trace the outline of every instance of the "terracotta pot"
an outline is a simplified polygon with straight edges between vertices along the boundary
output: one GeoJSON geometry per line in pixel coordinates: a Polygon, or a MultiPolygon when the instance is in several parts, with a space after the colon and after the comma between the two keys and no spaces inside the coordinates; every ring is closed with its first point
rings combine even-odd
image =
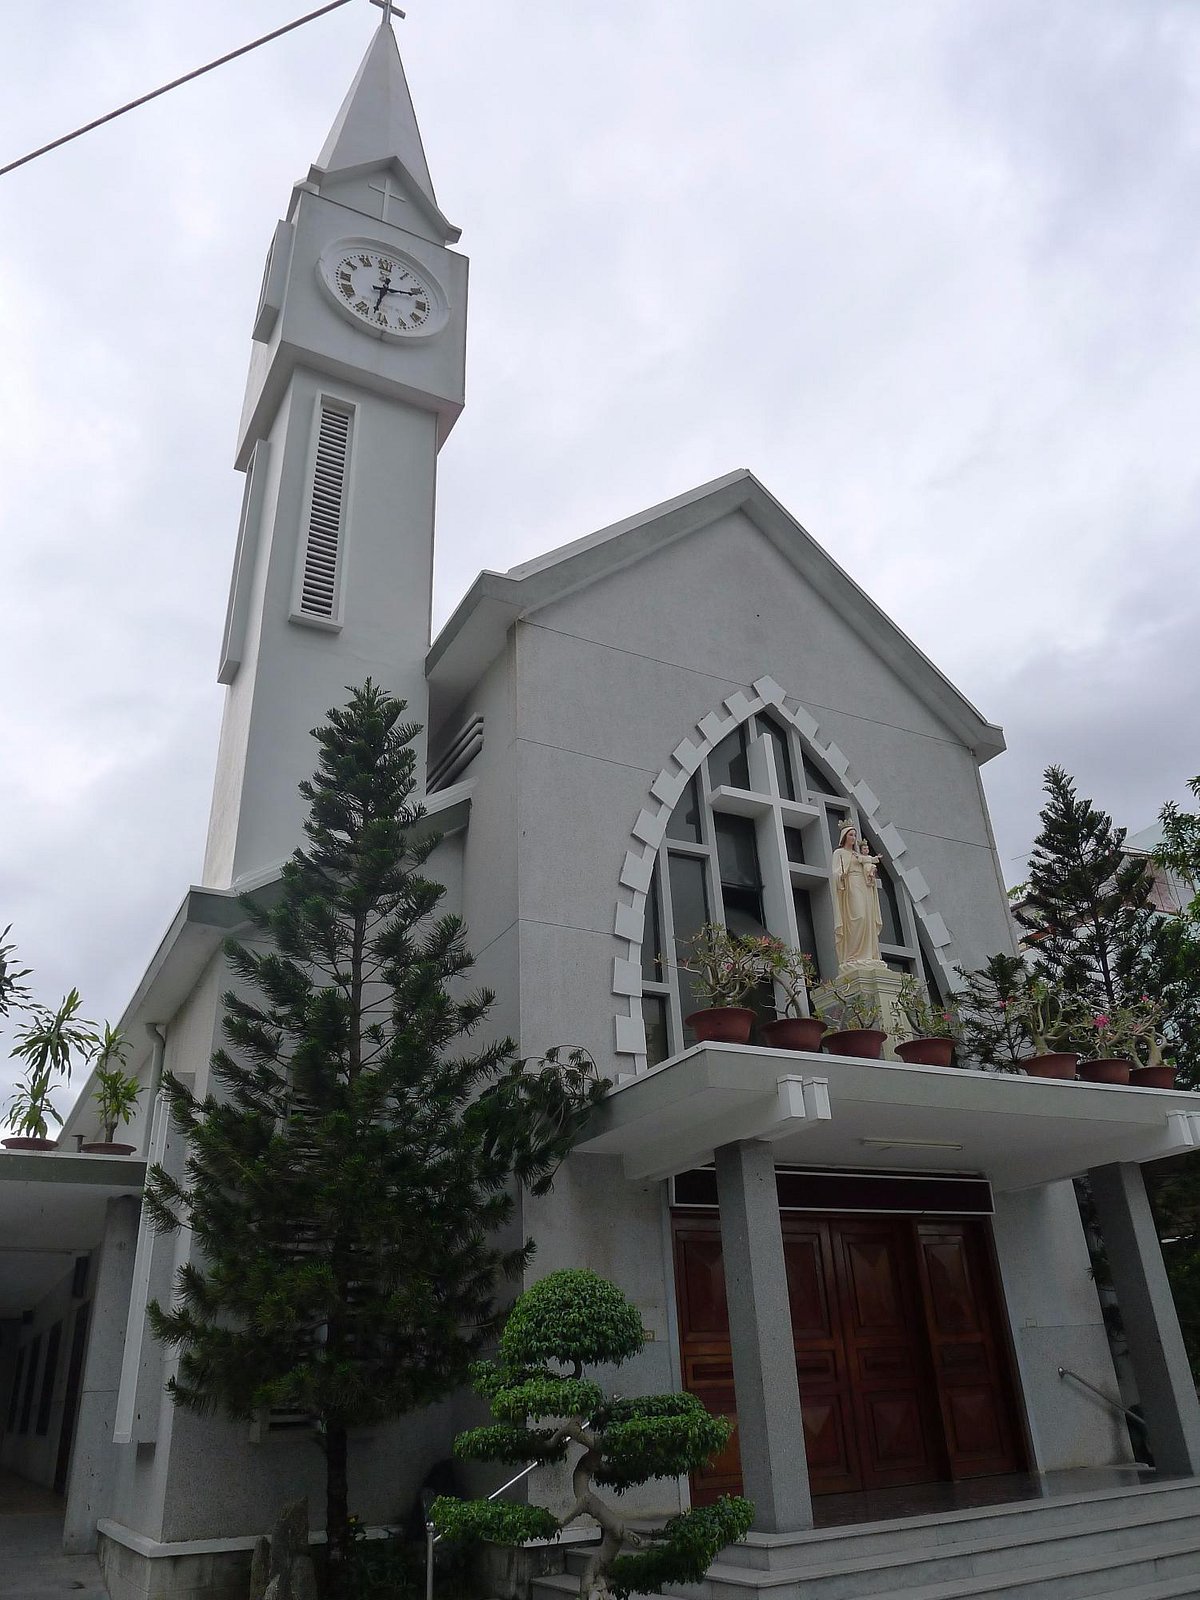
{"type": "Polygon", "coordinates": [[[826,1033],[822,1042],[825,1050],[829,1053],[842,1056],[851,1056],[869,1059],[880,1059],[887,1036],[886,1031],[874,1029],[847,1029],[826,1033]]]}
{"type": "Polygon", "coordinates": [[[57,1148],[57,1141],[38,1137],[22,1136],[4,1137],[1,1142],[6,1149],[17,1151],[49,1151],[57,1148]]]}
{"type": "Polygon", "coordinates": [[[136,1147],[130,1144],[106,1142],[84,1142],[81,1147],[83,1153],[124,1156],[134,1154],[136,1147]]]}
{"type": "Polygon", "coordinates": [[[818,1018],[812,1017],[800,1018],[784,1017],[761,1024],[760,1030],[764,1043],[773,1048],[813,1052],[819,1052],[822,1038],[825,1032],[825,1024],[818,1018]]]}
{"type": "Polygon", "coordinates": [[[896,1044],[895,1051],[900,1060],[907,1064],[921,1064],[945,1067],[950,1066],[954,1048],[954,1039],[947,1037],[930,1037],[915,1038],[896,1044]]]}
{"type": "Polygon", "coordinates": [[[1176,1071],[1175,1067],[1165,1063],[1161,1065],[1137,1067],[1132,1070],[1132,1082],[1134,1086],[1159,1089],[1173,1089],[1175,1085],[1176,1071]]]}
{"type": "Polygon", "coordinates": [[[756,1014],[750,1008],[732,1007],[713,1007],[694,1012],[684,1018],[685,1025],[691,1028],[698,1042],[722,1042],[743,1044],[748,1042],[756,1014]]]}
{"type": "Polygon", "coordinates": [[[1078,1065],[1078,1053],[1063,1052],[1029,1057],[1022,1060],[1021,1065],[1026,1075],[1033,1077],[1074,1081],[1078,1065]]]}
{"type": "Polygon", "coordinates": [[[1080,1062],[1078,1070],[1080,1079],[1087,1082],[1103,1084],[1126,1085],[1130,1082],[1132,1064],[1130,1060],[1123,1058],[1099,1058],[1080,1062]]]}

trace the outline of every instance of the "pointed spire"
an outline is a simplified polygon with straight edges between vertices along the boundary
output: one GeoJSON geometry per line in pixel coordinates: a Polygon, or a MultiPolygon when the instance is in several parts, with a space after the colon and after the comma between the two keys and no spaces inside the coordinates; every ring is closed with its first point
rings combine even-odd
{"type": "Polygon", "coordinates": [[[419,190],[436,208],[436,200],[408,86],[393,31],[385,15],[371,42],[315,165],[324,173],[367,170],[393,160],[399,162],[419,190]]]}

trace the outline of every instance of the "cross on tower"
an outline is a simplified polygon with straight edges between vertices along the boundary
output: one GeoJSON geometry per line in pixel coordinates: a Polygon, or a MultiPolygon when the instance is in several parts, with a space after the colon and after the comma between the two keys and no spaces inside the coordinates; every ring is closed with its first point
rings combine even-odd
{"type": "Polygon", "coordinates": [[[368,188],[381,194],[380,220],[388,221],[388,202],[394,200],[404,204],[404,197],[403,192],[399,187],[393,186],[390,175],[385,173],[382,184],[368,183],[368,188]]]}
{"type": "Polygon", "coordinates": [[[381,8],[384,14],[381,25],[390,24],[393,13],[402,19],[406,18],[406,13],[392,2],[394,0],[371,0],[371,3],[381,8]]]}

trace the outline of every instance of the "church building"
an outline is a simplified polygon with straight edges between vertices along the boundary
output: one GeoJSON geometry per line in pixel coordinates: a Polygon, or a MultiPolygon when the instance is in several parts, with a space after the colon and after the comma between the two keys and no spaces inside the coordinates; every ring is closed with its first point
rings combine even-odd
{"type": "MultiPolygon", "coordinates": [[[[587,1046],[613,1086],[546,1197],[522,1203],[521,1226],[538,1244],[528,1276],[584,1265],[615,1281],[640,1309],[647,1343],[619,1380],[640,1392],[686,1389],[738,1424],[732,1445],[703,1473],[643,1489],[638,1509],[668,1513],[741,1488],[756,1504],[755,1528],[694,1591],[710,1600],[860,1595],[1187,1595],[1200,1589],[1200,1415],[1140,1168],[1200,1143],[1200,1095],[695,1039],[693,978],[671,957],[707,923],[772,934],[809,953],[826,982],[840,967],[831,877],[846,820],[877,862],[880,926],[869,976],[886,1009],[906,973],[940,997],[1014,938],[979,771],[1005,739],[748,470],[736,469],[507,571],[481,572],[435,639],[430,630],[437,459],[464,405],[468,264],[438,203],[390,21],[382,21],[318,157],[274,226],[256,312],[235,464],[246,480],[218,672],[227,692],[202,884],[189,888],[121,1020],[144,1088],[128,1157],[77,1151],[98,1129],[89,1085],[52,1153],[0,1153],[0,1467],[64,1494],[68,1549],[98,1549],[111,1600],[227,1600],[244,1593],[250,1548],[286,1501],[306,1492],[319,1519],[324,1473],[303,1416],[265,1415],[253,1426],[176,1409],[164,1389],[176,1358],[151,1336],[145,1304],[168,1296],[190,1238],[155,1236],[139,1206],[147,1163],[181,1172],[185,1152],[158,1089],[164,1069],[205,1093],[230,979],[221,941],[245,926],[238,895],[270,885],[303,835],[299,783],[316,765],[311,729],[368,676],[410,704],[430,817],[444,836],[428,867],[466,921],[478,979],[499,995],[491,1023],[533,1056],[556,1044],[587,1046]],[[1090,1173],[1130,1358],[1118,1381],[1071,1180],[1090,1173]]],[[[351,1507],[370,1525],[397,1525],[469,1410],[466,1398],[363,1436],[352,1448],[351,1507]]],[[[530,1491],[554,1501],[561,1486],[546,1472],[530,1491]]]]}

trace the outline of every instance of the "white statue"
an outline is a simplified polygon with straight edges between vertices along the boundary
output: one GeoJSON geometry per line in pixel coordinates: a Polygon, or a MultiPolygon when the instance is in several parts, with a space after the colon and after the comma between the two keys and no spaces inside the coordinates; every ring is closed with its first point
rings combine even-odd
{"type": "Polygon", "coordinates": [[[849,968],[881,964],[879,939],[882,928],[878,870],[879,858],[872,854],[866,841],[860,842],[854,824],[847,820],[842,825],[839,835],[839,847],[833,854],[832,879],[835,942],[839,974],[849,968]]]}

